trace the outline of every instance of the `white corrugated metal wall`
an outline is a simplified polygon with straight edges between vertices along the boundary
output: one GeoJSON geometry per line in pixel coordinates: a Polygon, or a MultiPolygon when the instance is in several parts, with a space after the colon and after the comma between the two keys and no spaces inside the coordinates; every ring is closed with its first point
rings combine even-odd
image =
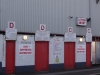
{"type": "Polygon", "coordinates": [[[87,27],[77,27],[76,24],[76,17],[84,17],[88,18],[90,17],[89,14],[89,0],[1,0],[1,22],[0,26],[1,25],[0,29],[4,31],[7,26],[7,22],[10,21],[15,21],[16,23],[16,27],[18,30],[18,32],[33,32],[33,33],[37,30],[39,30],[39,25],[42,24],[46,24],[47,28],[47,30],[48,30],[52,33],[60,34],[64,34],[67,30],[67,27],[71,26],[74,27],[74,32],[76,32],[78,36],[79,35],[85,35],[86,33],[86,28],[89,27],[90,27],[90,23],[88,23],[87,27]],[[70,20],[69,16],[73,16],[72,20],[71,18],[70,20]]]}
{"type": "Polygon", "coordinates": [[[1,0],[0,1],[0,29],[1,27],[1,0]]]}
{"type": "Polygon", "coordinates": [[[96,0],[91,0],[91,17],[92,21],[91,22],[92,34],[95,36],[100,36],[100,0],[98,4],[96,4],[96,0]]]}

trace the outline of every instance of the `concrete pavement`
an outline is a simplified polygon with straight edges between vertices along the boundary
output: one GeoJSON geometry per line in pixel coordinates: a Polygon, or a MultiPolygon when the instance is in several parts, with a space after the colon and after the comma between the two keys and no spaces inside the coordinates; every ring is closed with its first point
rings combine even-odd
{"type": "Polygon", "coordinates": [[[58,71],[54,72],[46,72],[34,73],[20,74],[14,74],[17,75],[100,75],[100,66],[98,67],[96,67],[87,69],[83,69],[71,70],[67,71],[69,70],[65,71],[61,71],[57,72],[58,71]]]}
{"type": "Polygon", "coordinates": [[[100,68],[95,68],[93,69],[87,69],[81,70],[69,71],[61,72],[53,73],[41,74],[34,74],[37,75],[95,75],[96,73],[100,74],[100,68]]]}

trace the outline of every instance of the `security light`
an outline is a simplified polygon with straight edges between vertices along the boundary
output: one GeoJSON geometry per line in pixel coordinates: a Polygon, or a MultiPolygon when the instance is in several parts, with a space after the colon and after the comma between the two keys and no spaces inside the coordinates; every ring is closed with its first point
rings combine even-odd
{"type": "Polygon", "coordinates": [[[80,38],[79,41],[82,42],[83,40],[84,39],[80,38]]]}
{"type": "Polygon", "coordinates": [[[23,40],[27,40],[28,39],[27,35],[24,35],[23,38],[23,40]]]}

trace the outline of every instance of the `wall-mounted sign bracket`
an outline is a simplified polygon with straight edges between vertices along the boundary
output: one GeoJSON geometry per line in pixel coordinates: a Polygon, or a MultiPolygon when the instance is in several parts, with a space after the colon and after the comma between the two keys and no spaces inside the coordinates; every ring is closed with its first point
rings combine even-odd
{"type": "Polygon", "coordinates": [[[98,4],[100,0],[96,0],[96,4],[98,4]]]}

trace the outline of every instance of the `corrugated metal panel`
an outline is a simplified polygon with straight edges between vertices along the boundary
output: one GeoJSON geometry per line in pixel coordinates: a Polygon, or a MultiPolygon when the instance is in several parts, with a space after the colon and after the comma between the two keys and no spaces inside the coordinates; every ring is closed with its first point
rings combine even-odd
{"type": "Polygon", "coordinates": [[[68,26],[71,26],[69,25],[73,26],[74,30],[74,32],[75,32],[79,35],[85,35],[86,33],[86,28],[89,27],[90,27],[90,23],[88,23],[87,27],[82,27],[76,26],[76,19],[75,21],[76,17],[84,17],[89,18],[89,0],[70,0],[71,2],[70,7],[71,5],[70,10],[70,14],[68,14],[74,16],[74,18],[70,20],[70,22],[68,26]]]}
{"type": "Polygon", "coordinates": [[[1,0],[0,1],[0,29],[1,27],[1,0]]]}
{"type": "MultiPolygon", "coordinates": [[[[1,0],[1,16],[2,14],[1,19],[2,17],[1,22],[1,29],[4,30],[7,26],[7,22],[10,21],[15,21],[16,23],[16,28],[17,28],[19,32],[36,32],[34,31],[39,30],[39,25],[42,24],[46,24],[47,28],[47,30],[51,31],[51,33],[54,33],[63,34],[67,31],[67,27],[71,26],[74,27],[74,32],[75,32],[79,35],[85,35],[86,31],[85,32],[86,28],[87,27],[76,27],[76,17],[84,17],[88,18],[89,16],[89,0],[1,0]],[[69,18],[69,16],[73,16],[75,18],[71,19],[69,18]]],[[[88,27],[90,27],[90,24],[88,24],[88,27]]]]}
{"type": "Polygon", "coordinates": [[[91,0],[91,17],[92,19],[91,24],[92,32],[94,36],[100,36],[100,1],[97,5],[96,2],[96,0],[91,0]]]}

